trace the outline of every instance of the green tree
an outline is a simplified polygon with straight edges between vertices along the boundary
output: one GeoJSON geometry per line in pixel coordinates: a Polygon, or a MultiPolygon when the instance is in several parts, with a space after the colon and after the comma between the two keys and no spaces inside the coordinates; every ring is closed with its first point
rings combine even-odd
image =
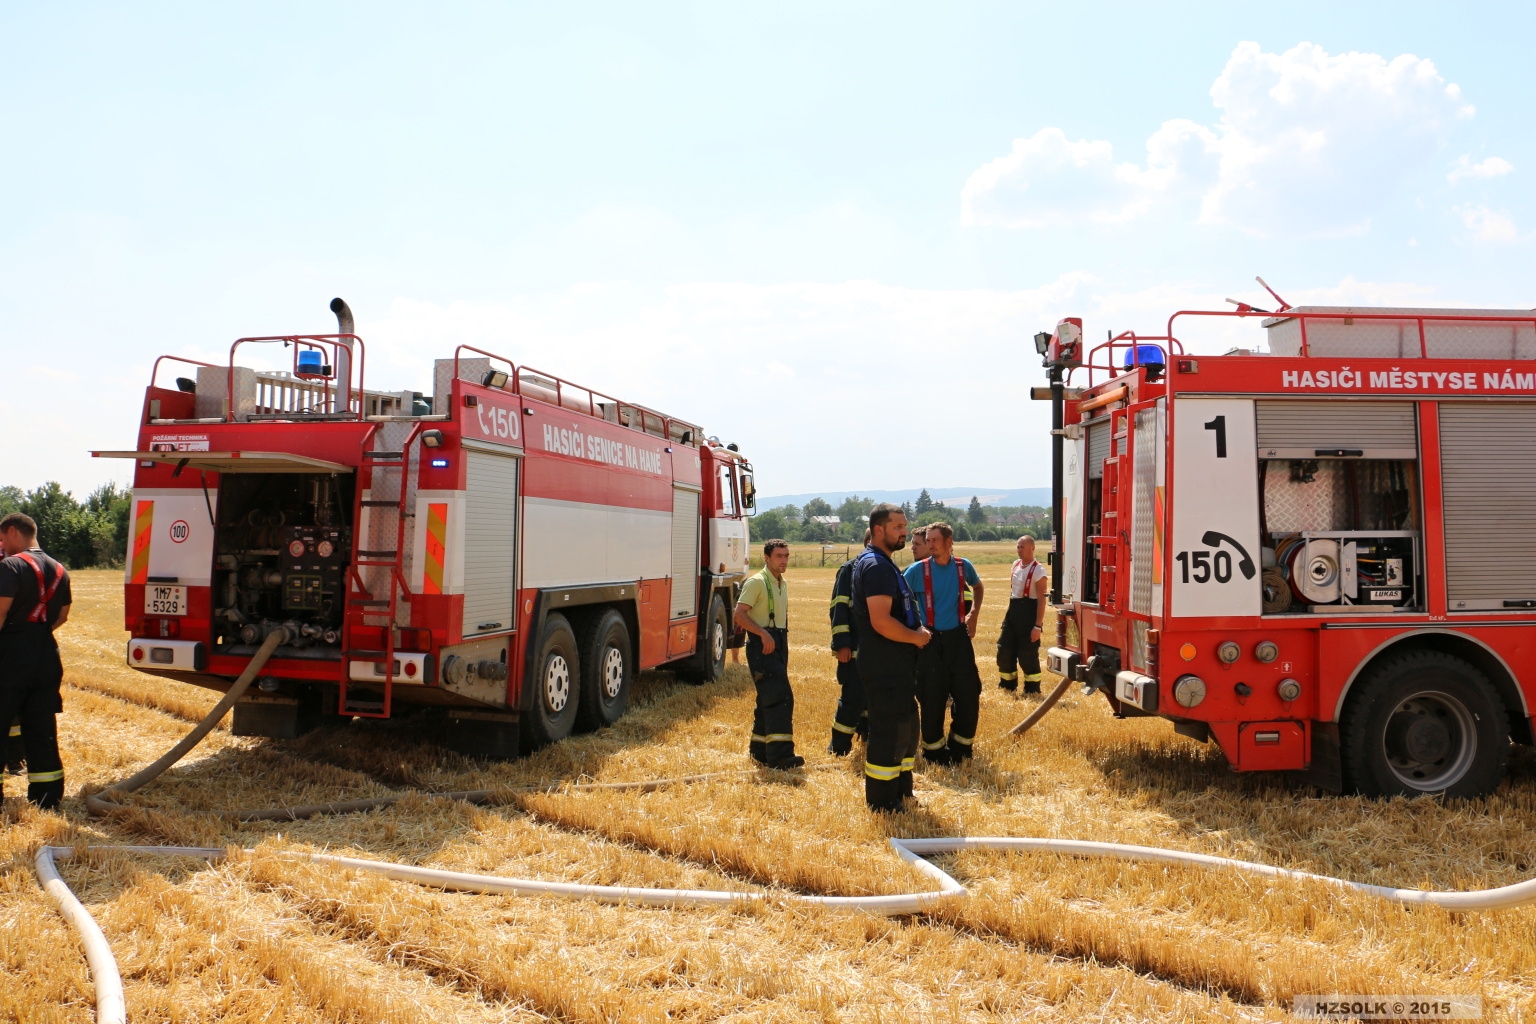
{"type": "Polygon", "coordinates": [[[909,520],[913,517],[914,511],[913,504],[909,501],[901,503],[901,507],[903,512],[909,520]]]}
{"type": "Polygon", "coordinates": [[[92,519],[89,529],[94,560],[92,564],[101,565],[120,564],[126,560],[126,555],[132,499],[130,490],[118,489],[115,483],[109,482],[97,488],[86,500],[83,509],[92,519]]]}
{"type": "Polygon", "coordinates": [[[802,521],[809,522],[811,516],[830,516],[835,514],[831,505],[821,497],[816,497],[808,501],[802,510],[802,521]]]}
{"type": "Polygon", "coordinates": [[[785,505],[759,513],[749,521],[749,534],[752,540],[759,542],[776,538],[793,543],[804,539],[804,530],[800,521],[800,509],[792,505],[785,505]]]}
{"type": "Polygon", "coordinates": [[[90,520],[70,493],[66,491],[55,481],[50,481],[27,493],[19,510],[30,516],[37,523],[37,542],[39,547],[71,568],[80,568],[94,563],[94,557],[90,542],[90,520]]]}
{"type": "Polygon", "coordinates": [[[21,510],[21,506],[25,498],[25,494],[20,488],[13,485],[0,486],[0,517],[21,510]]]}
{"type": "Polygon", "coordinates": [[[978,525],[983,524],[987,521],[987,515],[977,496],[973,495],[970,501],[967,512],[967,519],[969,523],[978,525]]]}
{"type": "Polygon", "coordinates": [[[862,498],[855,494],[845,498],[836,511],[843,524],[850,525],[862,536],[862,524],[875,504],[874,499],[862,498]]]}
{"type": "Polygon", "coordinates": [[[914,507],[914,510],[919,517],[930,510],[934,507],[934,503],[928,491],[924,488],[922,489],[914,507]]]}

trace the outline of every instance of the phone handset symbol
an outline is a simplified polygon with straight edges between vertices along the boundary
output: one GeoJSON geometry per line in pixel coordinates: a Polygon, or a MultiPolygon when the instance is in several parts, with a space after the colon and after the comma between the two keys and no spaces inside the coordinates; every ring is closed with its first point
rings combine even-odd
{"type": "Polygon", "coordinates": [[[1256,572],[1256,568],[1250,555],[1240,543],[1226,534],[1215,531],[1206,531],[1202,538],[1202,543],[1213,548],[1217,547],[1224,542],[1230,545],[1240,556],[1239,569],[1245,579],[1252,579],[1256,572]]]}

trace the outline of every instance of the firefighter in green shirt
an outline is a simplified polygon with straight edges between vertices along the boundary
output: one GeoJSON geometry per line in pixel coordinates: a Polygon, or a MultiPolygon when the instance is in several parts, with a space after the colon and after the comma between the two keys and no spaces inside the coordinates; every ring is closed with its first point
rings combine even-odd
{"type": "Polygon", "coordinates": [[[789,556],[789,545],[779,538],[764,543],[765,568],[747,579],[738,598],[734,613],[735,623],[747,632],[747,659],[756,690],[754,721],[749,750],[753,759],[769,768],[790,769],[802,767],[805,759],[795,754],[793,727],[794,698],[787,671],[788,645],[788,610],[787,587],[784,575],[789,556]]]}

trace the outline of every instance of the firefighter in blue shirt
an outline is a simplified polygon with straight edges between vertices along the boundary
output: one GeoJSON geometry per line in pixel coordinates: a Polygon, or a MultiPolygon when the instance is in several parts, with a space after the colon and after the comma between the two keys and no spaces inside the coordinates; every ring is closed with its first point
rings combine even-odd
{"type": "MultiPolygon", "coordinates": [[[[858,647],[853,625],[852,598],[853,569],[857,559],[849,559],[840,566],[835,577],[829,612],[831,623],[831,648],[838,663],[836,673],[841,692],[834,717],[828,753],[843,757],[851,751],[854,736],[867,737],[868,719],[863,689],[856,662],[858,647]]],[[[869,544],[870,532],[866,531],[863,543],[869,544]]]]}
{"type": "Polygon", "coordinates": [[[953,532],[948,523],[938,522],[928,526],[929,557],[908,567],[904,574],[934,639],[919,656],[917,694],[921,712],[921,743],[924,759],[936,764],[951,764],[972,757],[982,686],[972,642],[978,623],[985,590],[971,562],[953,556],[953,532]],[[953,703],[950,733],[945,740],[945,711],[953,703]],[[967,584],[974,597],[967,608],[967,584]]]}
{"type": "Polygon", "coordinates": [[[922,625],[912,593],[890,556],[906,545],[906,518],[900,507],[884,502],[870,510],[870,542],[854,564],[852,588],[852,608],[859,655],[856,660],[870,716],[865,765],[865,797],[871,810],[896,812],[913,793],[912,775],[919,739],[918,710],[915,696],[916,656],[931,637],[922,625]]]}

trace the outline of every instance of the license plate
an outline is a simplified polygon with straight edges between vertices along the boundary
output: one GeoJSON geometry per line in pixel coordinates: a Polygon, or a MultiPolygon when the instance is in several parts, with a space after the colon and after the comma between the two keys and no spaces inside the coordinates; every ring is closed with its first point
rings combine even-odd
{"type": "Polygon", "coordinates": [[[184,616],[188,614],[187,593],[187,586],[150,584],[145,587],[145,615],[165,615],[184,616]]]}

